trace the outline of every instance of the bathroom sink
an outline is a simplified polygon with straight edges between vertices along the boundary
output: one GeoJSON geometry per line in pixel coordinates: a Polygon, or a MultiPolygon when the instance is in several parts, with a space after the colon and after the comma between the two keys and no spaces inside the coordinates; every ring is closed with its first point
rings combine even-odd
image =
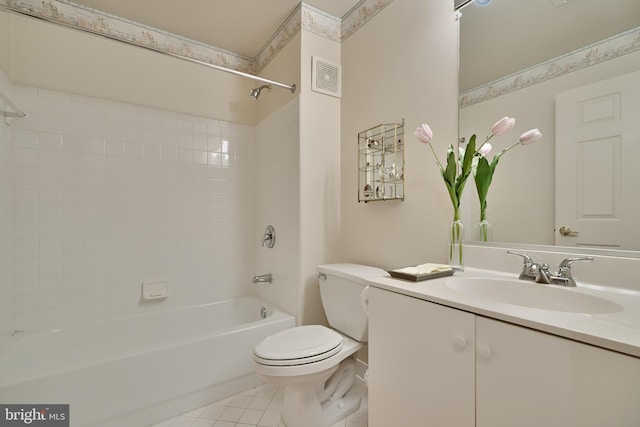
{"type": "Polygon", "coordinates": [[[595,296],[581,293],[574,288],[565,288],[513,279],[477,277],[454,277],[447,280],[446,285],[449,289],[475,297],[513,305],[557,311],[593,314],[602,313],[612,313],[621,311],[622,307],[614,302],[595,296]]]}

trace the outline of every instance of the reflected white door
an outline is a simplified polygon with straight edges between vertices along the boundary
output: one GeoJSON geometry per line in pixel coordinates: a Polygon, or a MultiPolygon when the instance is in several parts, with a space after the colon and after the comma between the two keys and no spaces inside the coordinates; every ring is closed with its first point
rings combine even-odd
{"type": "Polygon", "coordinates": [[[640,72],[635,72],[556,94],[556,244],[564,246],[592,246],[616,249],[640,250],[640,72]]]}

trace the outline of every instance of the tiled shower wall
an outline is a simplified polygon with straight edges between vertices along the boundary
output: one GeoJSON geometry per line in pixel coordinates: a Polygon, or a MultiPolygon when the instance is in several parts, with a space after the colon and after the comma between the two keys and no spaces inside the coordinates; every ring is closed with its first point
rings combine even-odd
{"type": "MultiPolygon", "coordinates": [[[[252,127],[30,87],[16,86],[15,101],[29,116],[11,125],[9,137],[15,149],[15,252],[14,328],[19,329],[51,328],[147,310],[203,303],[250,293],[252,271],[245,266],[253,264],[256,244],[255,215],[255,131],[252,127]],[[145,280],[168,280],[172,294],[166,301],[141,301],[141,283],[145,280]]],[[[1,184],[0,209],[4,210],[4,193],[7,189],[1,184]]]]}

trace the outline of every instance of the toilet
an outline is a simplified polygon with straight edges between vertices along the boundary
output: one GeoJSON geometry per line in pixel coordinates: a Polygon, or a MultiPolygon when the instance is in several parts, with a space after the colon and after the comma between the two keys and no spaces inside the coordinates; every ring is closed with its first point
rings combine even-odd
{"type": "Polygon", "coordinates": [[[265,382],[284,386],[284,398],[282,410],[282,420],[287,427],[327,427],[359,409],[361,397],[356,387],[352,387],[355,381],[355,354],[368,339],[367,296],[368,292],[367,279],[389,275],[384,270],[363,265],[342,263],[317,266],[321,299],[330,328],[320,325],[304,325],[282,331],[268,337],[254,347],[254,364],[257,375],[265,382]]]}

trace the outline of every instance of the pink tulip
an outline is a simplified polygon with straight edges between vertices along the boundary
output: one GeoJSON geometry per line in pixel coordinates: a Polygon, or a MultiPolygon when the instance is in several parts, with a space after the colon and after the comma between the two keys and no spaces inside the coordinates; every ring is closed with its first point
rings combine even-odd
{"type": "Polygon", "coordinates": [[[505,134],[511,130],[515,125],[515,118],[512,118],[505,116],[494,124],[492,128],[492,134],[496,136],[500,136],[505,134]]]}
{"type": "Polygon", "coordinates": [[[423,124],[415,130],[415,135],[419,141],[426,144],[430,144],[433,138],[433,133],[429,125],[425,124],[423,124]]]}
{"type": "Polygon", "coordinates": [[[478,153],[484,157],[485,157],[490,153],[492,149],[492,145],[489,143],[484,143],[480,148],[478,152],[480,152],[478,153]]]}
{"type": "Polygon", "coordinates": [[[542,133],[536,128],[537,129],[532,129],[522,134],[519,139],[520,144],[525,145],[532,143],[542,138],[542,133]]]}

